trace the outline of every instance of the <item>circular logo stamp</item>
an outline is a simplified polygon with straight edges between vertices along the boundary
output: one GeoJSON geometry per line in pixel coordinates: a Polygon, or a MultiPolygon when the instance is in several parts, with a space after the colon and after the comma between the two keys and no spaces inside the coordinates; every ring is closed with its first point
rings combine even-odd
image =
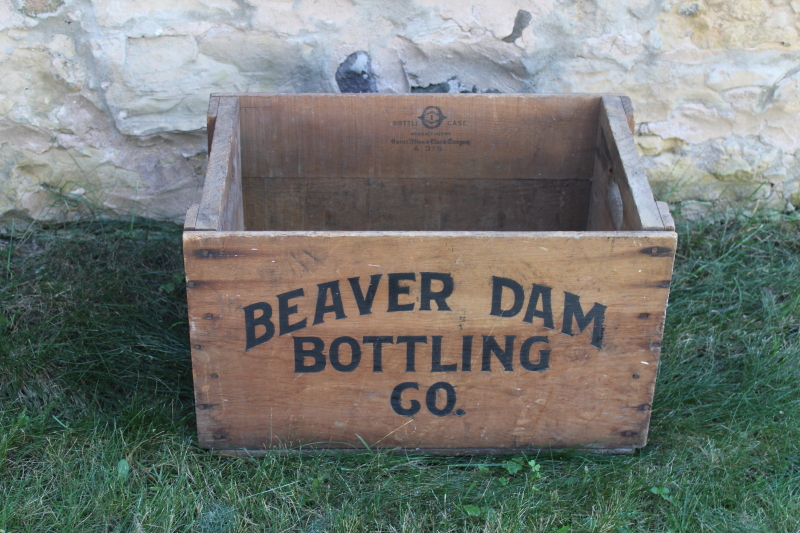
{"type": "Polygon", "coordinates": [[[426,128],[431,129],[438,128],[447,117],[443,115],[441,109],[435,106],[428,106],[418,118],[422,121],[422,123],[426,128]]]}

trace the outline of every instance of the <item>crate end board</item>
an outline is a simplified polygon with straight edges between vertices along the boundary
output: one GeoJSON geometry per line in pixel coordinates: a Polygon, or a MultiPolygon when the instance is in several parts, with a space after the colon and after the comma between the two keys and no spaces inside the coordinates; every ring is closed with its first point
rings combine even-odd
{"type": "Polygon", "coordinates": [[[199,442],[206,448],[251,450],[313,443],[330,448],[387,447],[425,453],[429,449],[485,449],[488,454],[521,449],[583,447],[613,449],[639,448],[646,442],[676,239],[675,232],[410,233],[260,232],[187,232],[184,237],[199,442]]]}

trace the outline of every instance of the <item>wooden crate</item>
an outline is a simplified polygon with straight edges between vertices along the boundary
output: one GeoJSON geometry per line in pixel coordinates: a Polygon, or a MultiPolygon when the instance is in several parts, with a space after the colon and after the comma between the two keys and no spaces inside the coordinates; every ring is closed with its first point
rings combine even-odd
{"type": "Polygon", "coordinates": [[[654,201],[632,138],[633,115],[627,97],[590,95],[527,95],[222,94],[211,97],[208,119],[210,154],[202,202],[187,212],[184,246],[199,445],[228,453],[276,448],[392,448],[429,453],[501,453],[527,449],[579,447],[608,452],[630,452],[646,443],[677,236],[666,206],[654,201]]]}

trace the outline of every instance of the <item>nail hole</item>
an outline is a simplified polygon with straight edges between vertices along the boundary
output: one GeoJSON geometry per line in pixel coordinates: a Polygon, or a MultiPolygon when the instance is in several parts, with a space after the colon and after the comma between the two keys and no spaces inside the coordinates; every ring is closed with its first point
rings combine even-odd
{"type": "Polygon", "coordinates": [[[214,373],[213,373],[209,376],[213,379],[217,379],[218,378],[218,374],[214,373]]]}
{"type": "Polygon", "coordinates": [[[640,377],[641,376],[637,374],[633,374],[633,379],[639,379],[640,377]]]}

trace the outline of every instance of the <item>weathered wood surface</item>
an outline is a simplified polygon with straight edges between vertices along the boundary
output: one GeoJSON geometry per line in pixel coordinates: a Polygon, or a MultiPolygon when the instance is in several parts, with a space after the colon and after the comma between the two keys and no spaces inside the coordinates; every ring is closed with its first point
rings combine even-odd
{"type": "Polygon", "coordinates": [[[199,204],[193,204],[188,207],[184,223],[184,230],[190,231],[191,230],[195,230],[196,222],[199,208],[199,204]]]}
{"type": "Polygon", "coordinates": [[[361,231],[365,230],[448,231],[482,230],[487,231],[578,231],[586,228],[591,183],[585,180],[546,180],[480,179],[466,180],[441,179],[273,178],[244,178],[244,197],[245,227],[249,230],[330,230],[361,231]]]}
{"type": "Polygon", "coordinates": [[[505,451],[535,447],[583,447],[618,450],[642,447],[646,440],[676,240],[675,232],[450,233],[444,232],[185,232],[184,239],[199,441],[202,446],[219,450],[258,449],[306,444],[337,448],[362,447],[360,437],[372,447],[417,450],[470,450],[505,451]],[[376,372],[375,340],[364,337],[384,337],[380,372],[376,372]],[[470,371],[465,371],[464,337],[471,337],[470,371]],[[393,407],[392,394],[401,383],[417,384],[400,392],[393,407]],[[546,368],[533,366],[543,362],[541,350],[550,350],[546,368]],[[317,372],[304,371],[318,363],[323,357],[325,366],[317,372]],[[409,345],[415,345],[413,372],[410,366],[409,345]],[[523,362],[522,345],[528,339],[529,356],[523,362]],[[361,353],[359,364],[353,363],[353,349],[361,353]],[[357,278],[358,296],[349,279],[357,278]],[[314,356],[315,342],[325,346],[314,356]],[[539,300],[528,310],[534,292],[539,300]],[[447,404],[450,391],[456,403],[447,404]],[[377,286],[370,297],[370,282],[377,286]]]}
{"type": "Polygon", "coordinates": [[[669,206],[666,202],[658,201],[657,204],[662,221],[664,225],[664,229],[670,231],[675,231],[675,223],[673,218],[670,212],[669,206]]]}
{"type": "Polygon", "coordinates": [[[597,129],[592,186],[587,229],[593,231],[624,230],[665,230],[663,222],[639,158],[622,101],[617,97],[603,97],[597,129]]]}
{"type": "Polygon", "coordinates": [[[209,155],[211,152],[213,139],[220,98],[219,97],[211,96],[209,100],[209,105],[207,113],[207,129],[208,149],[209,155]]]}
{"type": "Polygon", "coordinates": [[[231,97],[219,98],[211,148],[202,197],[194,229],[201,230],[232,231],[244,229],[242,191],[241,166],[239,99],[231,97]]]}
{"type": "MultiPolygon", "coordinates": [[[[214,450],[217,455],[233,457],[259,457],[267,455],[290,456],[302,455],[311,456],[334,451],[338,454],[363,453],[368,452],[364,446],[347,448],[324,448],[317,446],[309,446],[297,445],[278,448],[274,447],[267,449],[254,449],[214,450]]],[[[523,451],[527,454],[552,451],[552,448],[546,448],[528,447],[516,449],[500,448],[484,448],[428,448],[412,451],[428,455],[462,456],[485,455],[499,455],[517,451],[523,451]]],[[[584,448],[580,450],[595,455],[629,455],[634,453],[637,448],[630,447],[616,448],[584,448]]],[[[400,446],[379,448],[381,452],[408,451],[400,446]]]]}
{"type": "Polygon", "coordinates": [[[332,178],[485,179],[489,178],[589,180],[592,172],[594,141],[600,98],[584,96],[492,95],[451,95],[300,94],[296,95],[241,95],[243,176],[281,178],[332,178]]]}
{"type": "MultiPolygon", "coordinates": [[[[621,95],[620,97],[623,108],[626,118],[631,134],[635,134],[635,121],[634,108],[631,99],[626,95],[621,95]]],[[[605,95],[608,96],[613,96],[611,95],[605,95]]]]}

